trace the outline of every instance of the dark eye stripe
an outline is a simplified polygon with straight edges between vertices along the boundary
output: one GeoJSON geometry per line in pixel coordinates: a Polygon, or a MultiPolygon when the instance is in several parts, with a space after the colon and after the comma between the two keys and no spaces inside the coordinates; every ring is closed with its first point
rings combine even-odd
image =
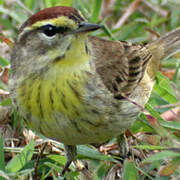
{"type": "Polygon", "coordinates": [[[57,30],[58,33],[64,33],[70,30],[68,27],[58,27],[57,30]]]}
{"type": "Polygon", "coordinates": [[[43,32],[46,36],[51,37],[55,35],[57,33],[64,33],[70,30],[68,27],[57,27],[49,24],[47,25],[46,25],[41,28],[43,32]]]}

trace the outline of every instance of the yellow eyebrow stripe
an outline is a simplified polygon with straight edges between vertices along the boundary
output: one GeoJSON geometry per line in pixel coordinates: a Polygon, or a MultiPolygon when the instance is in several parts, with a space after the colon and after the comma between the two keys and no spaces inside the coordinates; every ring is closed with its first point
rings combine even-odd
{"type": "Polygon", "coordinates": [[[58,26],[68,27],[73,30],[77,28],[78,26],[78,24],[74,21],[65,16],[59,16],[61,17],[51,19],[47,19],[45,20],[39,21],[35,23],[30,26],[25,28],[24,31],[26,31],[33,30],[45,25],[49,24],[55,26],[59,27],[58,26]]]}

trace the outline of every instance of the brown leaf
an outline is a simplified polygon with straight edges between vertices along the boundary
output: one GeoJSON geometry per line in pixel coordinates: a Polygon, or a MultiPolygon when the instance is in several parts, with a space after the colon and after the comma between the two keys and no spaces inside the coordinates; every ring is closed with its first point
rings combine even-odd
{"type": "Polygon", "coordinates": [[[147,119],[151,125],[155,128],[159,127],[159,123],[157,119],[150,115],[146,115],[147,119]]]}
{"type": "Polygon", "coordinates": [[[179,168],[180,164],[180,158],[175,158],[172,160],[165,166],[160,169],[159,174],[161,176],[170,176],[171,175],[179,168]]]}
{"type": "Polygon", "coordinates": [[[164,70],[162,69],[161,71],[163,75],[164,75],[170,79],[172,79],[175,73],[175,70],[164,70]]]}
{"type": "Polygon", "coordinates": [[[169,121],[176,120],[180,122],[180,114],[179,116],[180,111],[180,107],[177,107],[173,109],[165,112],[161,114],[161,117],[166,120],[169,121]]]}
{"type": "Polygon", "coordinates": [[[3,73],[0,77],[0,80],[6,84],[8,84],[9,74],[9,69],[7,68],[5,68],[3,73]]]}
{"type": "Polygon", "coordinates": [[[13,48],[14,44],[11,40],[7,38],[3,35],[0,36],[0,40],[1,40],[7,44],[11,49],[13,48]]]}

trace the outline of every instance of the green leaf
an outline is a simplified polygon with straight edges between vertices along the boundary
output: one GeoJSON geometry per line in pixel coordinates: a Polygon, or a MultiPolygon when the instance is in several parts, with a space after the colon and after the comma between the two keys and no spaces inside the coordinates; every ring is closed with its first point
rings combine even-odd
{"type": "Polygon", "coordinates": [[[137,146],[133,146],[136,148],[146,150],[162,150],[167,149],[165,147],[152,145],[135,145],[137,146]]]}
{"type": "Polygon", "coordinates": [[[102,0],[94,0],[93,7],[92,15],[90,21],[94,23],[97,23],[98,21],[99,16],[101,8],[102,0]]]}
{"type": "Polygon", "coordinates": [[[57,172],[61,172],[62,170],[62,168],[61,168],[57,165],[50,162],[45,162],[44,164],[53,169],[57,171],[57,172]]]}
{"type": "Polygon", "coordinates": [[[0,56],[0,66],[5,67],[3,66],[8,66],[10,64],[9,61],[0,56]]]}
{"type": "Polygon", "coordinates": [[[166,121],[164,120],[161,122],[160,123],[163,127],[170,128],[176,130],[180,130],[180,122],[172,121],[166,121]]]}
{"type": "Polygon", "coordinates": [[[123,180],[138,180],[140,179],[138,173],[138,172],[135,166],[134,161],[130,160],[125,160],[123,168],[123,180]]]}
{"type": "Polygon", "coordinates": [[[66,157],[59,155],[49,155],[46,157],[54,161],[59,163],[60,164],[65,165],[65,164],[67,160],[66,161],[66,157]]]}
{"type": "MultiPolygon", "coordinates": [[[[162,98],[159,94],[154,91],[153,91],[149,100],[148,99],[148,103],[152,105],[152,107],[160,106],[163,105],[168,104],[168,102],[162,98]]],[[[156,112],[157,111],[160,113],[162,113],[170,109],[168,108],[156,108],[156,112]]]]}
{"type": "Polygon", "coordinates": [[[0,105],[5,106],[11,105],[11,103],[12,103],[10,98],[7,98],[1,102],[0,101],[0,105]]]}
{"type": "Polygon", "coordinates": [[[175,96],[172,87],[171,89],[171,85],[169,79],[163,75],[159,72],[157,74],[157,79],[156,83],[154,87],[154,91],[155,91],[164,99],[170,103],[175,103],[177,102],[177,98],[175,96]]]}
{"type": "MultiPolygon", "coordinates": [[[[159,113],[154,110],[152,106],[148,103],[145,105],[145,108],[149,111],[151,115],[158,119],[159,123],[164,127],[174,129],[180,130],[180,123],[175,121],[166,121],[161,117],[159,113]]],[[[160,132],[158,133],[162,133],[165,134],[166,132],[166,130],[161,128],[157,130],[160,132]]]]}
{"type": "Polygon", "coordinates": [[[28,145],[25,146],[21,153],[17,155],[12,159],[9,161],[6,167],[6,171],[9,172],[17,172],[30,161],[33,155],[35,143],[33,142],[35,141],[31,141],[28,145]]]}
{"type": "Polygon", "coordinates": [[[142,113],[138,118],[133,124],[130,129],[130,131],[134,134],[135,134],[139,132],[146,132],[151,133],[149,132],[153,133],[155,132],[153,128],[152,128],[147,120],[146,116],[142,113]]]}
{"type": "MultiPolygon", "coordinates": [[[[61,172],[62,170],[62,168],[57,165],[50,162],[45,162],[44,164],[46,165],[57,172],[61,172]]],[[[77,172],[73,172],[73,171],[69,173],[67,173],[65,174],[65,178],[69,179],[73,180],[74,178],[75,177],[79,175],[79,173],[77,172]]],[[[61,178],[60,176],[60,179],[59,178],[57,179],[60,180],[61,178]]],[[[64,178],[63,176],[62,179],[63,180],[64,178]]]]}
{"type": "Polygon", "coordinates": [[[165,151],[157,153],[146,159],[145,158],[145,162],[154,161],[168,159],[166,158],[180,157],[180,153],[178,153],[171,151],[165,151]]]}
{"type": "Polygon", "coordinates": [[[166,177],[162,176],[164,177],[158,177],[152,179],[154,180],[170,180],[170,178],[168,177],[166,177]]]}
{"type": "Polygon", "coordinates": [[[114,162],[116,162],[113,158],[102,154],[98,151],[95,149],[93,149],[85,145],[81,145],[77,147],[77,153],[79,158],[86,157],[92,159],[102,160],[106,160],[114,162]]]}

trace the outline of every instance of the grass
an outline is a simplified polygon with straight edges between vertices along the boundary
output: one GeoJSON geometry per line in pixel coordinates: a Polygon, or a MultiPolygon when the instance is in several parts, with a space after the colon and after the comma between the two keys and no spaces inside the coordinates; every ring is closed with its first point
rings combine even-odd
{"type": "MultiPolygon", "coordinates": [[[[30,15],[43,8],[58,5],[72,6],[80,10],[87,19],[91,22],[103,24],[104,28],[100,31],[95,32],[92,34],[106,39],[123,40],[142,44],[150,42],[161,34],[174,29],[180,25],[180,1],[146,0],[140,2],[131,0],[117,0],[112,4],[113,1],[91,0],[43,0],[39,1],[27,0],[14,0],[12,4],[10,1],[0,0],[0,18],[1,40],[0,61],[0,129],[1,134],[0,141],[0,179],[62,179],[58,175],[67,160],[64,156],[63,144],[48,140],[40,135],[38,137],[29,131],[23,129],[25,126],[22,119],[14,109],[13,111],[11,101],[8,95],[8,77],[7,72],[12,71],[9,67],[10,63],[9,51],[4,42],[11,44],[9,40],[14,41],[20,26],[30,15]],[[115,26],[121,20],[124,14],[125,19],[119,28],[115,26]],[[45,143],[47,145],[39,160],[39,155],[45,143]],[[130,8],[133,2],[134,4],[133,8],[130,8]],[[7,39],[2,38],[2,35],[6,37],[7,39]]],[[[88,145],[78,146],[78,159],[85,160],[88,162],[89,168],[88,172],[80,168],[81,164],[77,166],[81,172],[76,169],[75,164],[70,166],[71,171],[66,173],[66,178],[74,180],[89,178],[96,180],[106,178],[113,179],[113,177],[120,178],[119,174],[126,180],[143,179],[163,180],[175,178],[180,178],[180,150],[179,146],[180,140],[180,114],[174,115],[173,111],[179,110],[180,103],[180,78],[178,73],[180,65],[180,55],[178,52],[176,55],[162,62],[161,71],[157,73],[156,82],[151,97],[145,107],[144,111],[139,116],[137,120],[126,134],[131,150],[132,155],[128,158],[123,163],[117,152],[117,145],[114,139],[107,144],[98,148],[88,145]]]]}

